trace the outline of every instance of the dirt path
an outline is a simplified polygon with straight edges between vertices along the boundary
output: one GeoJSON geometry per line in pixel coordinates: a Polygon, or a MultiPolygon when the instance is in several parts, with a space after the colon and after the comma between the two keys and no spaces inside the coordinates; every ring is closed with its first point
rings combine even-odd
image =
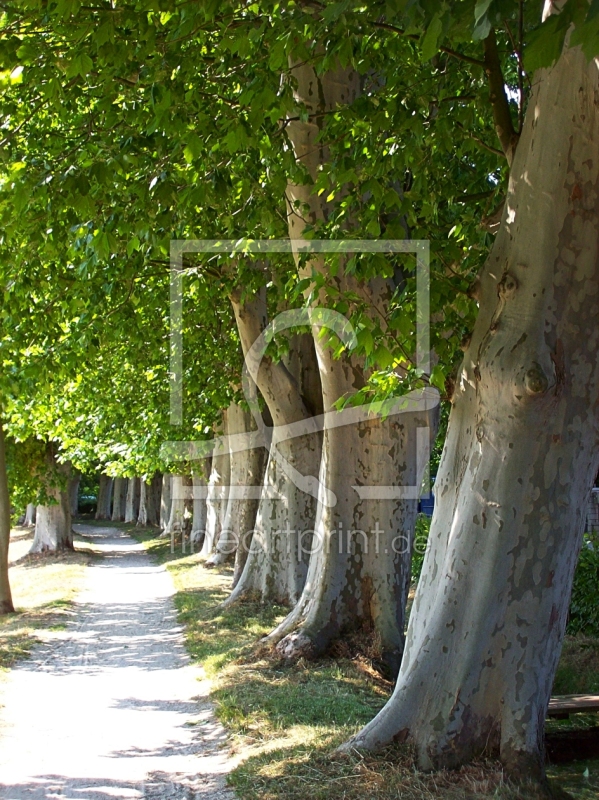
{"type": "Polygon", "coordinates": [[[75,623],[35,649],[33,657],[13,670],[0,688],[0,798],[7,800],[34,798],[105,800],[117,798],[167,798],[171,800],[233,800],[234,796],[225,786],[224,776],[231,766],[223,749],[224,731],[215,721],[200,670],[190,665],[172,602],[173,584],[165,568],[154,565],[141,546],[115,528],[100,528],[80,525],[75,529],[92,539],[105,558],[88,568],[86,585],[78,599],[75,623]]]}

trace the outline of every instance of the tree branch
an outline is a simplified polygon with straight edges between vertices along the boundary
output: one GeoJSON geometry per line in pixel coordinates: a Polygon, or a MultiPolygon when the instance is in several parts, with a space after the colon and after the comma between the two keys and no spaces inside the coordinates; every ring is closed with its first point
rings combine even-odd
{"type": "Polygon", "coordinates": [[[467,135],[485,149],[490,152],[501,157],[505,156],[504,152],[488,144],[482,139],[470,131],[466,129],[464,125],[458,121],[456,121],[456,125],[467,135]]]}
{"type": "Polygon", "coordinates": [[[498,51],[495,31],[492,27],[490,34],[484,40],[485,71],[489,84],[490,94],[489,96],[492,108],[496,131],[504,153],[510,167],[520,137],[514,128],[508,99],[505,90],[505,83],[498,51]]]}
{"type": "MultiPolygon", "coordinates": [[[[471,57],[457,51],[439,45],[439,50],[444,53],[459,60],[476,66],[485,67],[485,61],[471,57]]],[[[370,23],[376,27],[394,32],[407,38],[416,41],[420,41],[421,37],[417,34],[408,34],[402,29],[388,23],[378,21],[370,20],[370,23]]]]}

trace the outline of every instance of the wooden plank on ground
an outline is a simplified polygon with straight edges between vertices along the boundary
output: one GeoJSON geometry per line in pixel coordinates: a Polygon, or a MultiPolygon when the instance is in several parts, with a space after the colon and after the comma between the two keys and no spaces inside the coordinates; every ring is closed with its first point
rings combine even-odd
{"type": "Polygon", "coordinates": [[[599,712],[599,695],[563,695],[565,696],[551,697],[547,716],[555,718],[566,718],[573,713],[584,713],[599,712]]]}

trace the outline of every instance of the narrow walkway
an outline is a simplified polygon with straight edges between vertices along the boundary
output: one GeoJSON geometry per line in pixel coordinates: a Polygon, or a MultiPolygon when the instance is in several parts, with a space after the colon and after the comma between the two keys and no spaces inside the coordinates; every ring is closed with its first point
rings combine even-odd
{"type": "Polygon", "coordinates": [[[77,531],[91,538],[105,558],[87,569],[87,585],[78,598],[76,620],[68,629],[36,648],[32,658],[19,664],[0,685],[0,791],[2,800],[29,798],[104,800],[119,798],[144,798],[176,800],[233,800],[234,794],[225,787],[225,773],[230,769],[223,746],[225,733],[215,720],[200,671],[189,663],[172,601],[173,584],[165,568],[154,565],[141,546],[117,529],[78,525],[77,531]]]}

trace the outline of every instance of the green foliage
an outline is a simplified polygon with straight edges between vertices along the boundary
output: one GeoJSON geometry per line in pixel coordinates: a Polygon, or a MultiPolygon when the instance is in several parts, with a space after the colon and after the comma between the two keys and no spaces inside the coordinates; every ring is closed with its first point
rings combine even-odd
{"type": "Polygon", "coordinates": [[[599,535],[596,531],[585,534],[574,578],[567,629],[569,634],[581,634],[599,636],[599,535]]]}

